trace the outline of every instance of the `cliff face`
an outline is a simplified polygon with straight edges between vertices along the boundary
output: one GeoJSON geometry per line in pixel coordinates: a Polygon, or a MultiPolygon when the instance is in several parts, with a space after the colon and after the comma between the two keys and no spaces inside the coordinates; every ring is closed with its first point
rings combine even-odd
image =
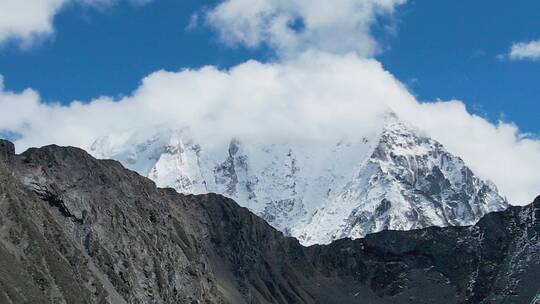
{"type": "Polygon", "coordinates": [[[2,237],[0,250],[9,270],[6,276],[0,277],[4,297],[18,303],[182,303],[197,299],[207,299],[215,303],[219,298],[213,279],[206,268],[209,264],[203,245],[204,225],[198,225],[200,208],[189,206],[189,201],[172,191],[158,190],[152,182],[124,169],[119,163],[111,161],[97,161],[80,149],[51,147],[32,149],[19,156],[10,164],[4,162],[1,166],[0,198],[2,237]]]}
{"type": "Polygon", "coordinates": [[[538,239],[540,211],[540,198],[527,207],[512,207],[505,211],[486,215],[476,226],[462,227],[430,228],[404,232],[386,231],[355,240],[344,239],[325,246],[302,247],[295,239],[285,237],[247,209],[239,207],[235,202],[217,194],[182,195],[171,189],[159,189],[150,180],[124,168],[116,161],[96,160],[80,149],[50,146],[15,155],[13,144],[0,140],[0,303],[412,303],[533,303],[540,286],[540,251],[538,239]]]}

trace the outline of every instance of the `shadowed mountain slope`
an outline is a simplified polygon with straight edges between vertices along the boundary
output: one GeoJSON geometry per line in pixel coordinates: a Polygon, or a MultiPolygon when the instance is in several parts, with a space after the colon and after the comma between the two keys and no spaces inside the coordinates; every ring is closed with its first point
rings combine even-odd
{"type": "Polygon", "coordinates": [[[531,205],[489,214],[474,226],[436,228],[408,231],[384,231],[356,240],[343,239],[326,246],[302,247],[296,239],[285,237],[261,219],[233,201],[217,194],[197,195],[182,195],[171,189],[160,189],[150,180],[124,168],[116,161],[94,159],[81,149],[49,146],[15,155],[12,142],[0,141],[0,303],[383,303],[535,303],[540,287],[540,250],[539,239],[540,197],[531,205]]]}

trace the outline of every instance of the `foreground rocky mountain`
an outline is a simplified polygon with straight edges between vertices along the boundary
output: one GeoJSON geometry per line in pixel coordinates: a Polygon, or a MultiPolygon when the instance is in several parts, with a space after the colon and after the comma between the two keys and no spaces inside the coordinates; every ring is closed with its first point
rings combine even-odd
{"type": "Polygon", "coordinates": [[[441,144],[402,122],[393,115],[388,115],[375,130],[368,130],[354,139],[340,139],[334,142],[322,142],[318,140],[294,140],[272,143],[234,139],[227,143],[207,145],[201,143],[187,130],[161,130],[112,135],[94,142],[90,151],[95,157],[116,159],[129,168],[155,181],[160,187],[171,187],[182,193],[199,194],[213,192],[230,197],[263,218],[274,227],[288,235],[298,238],[304,245],[325,244],[340,238],[357,238],[386,229],[407,230],[432,226],[473,225],[486,213],[505,209],[508,205],[493,183],[478,178],[461,159],[448,152],[441,144]]]}
{"type": "Polygon", "coordinates": [[[158,189],[150,180],[124,168],[116,161],[94,159],[81,149],[52,146],[30,150],[16,156],[11,142],[0,141],[0,303],[337,303],[536,303],[540,295],[540,197],[527,207],[510,207],[505,211],[488,214],[474,226],[436,228],[408,231],[386,231],[355,240],[343,239],[326,246],[302,247],[295,238],[286,237],[246,209],[221,195],[182,195],[171,189],[158,189]]]}

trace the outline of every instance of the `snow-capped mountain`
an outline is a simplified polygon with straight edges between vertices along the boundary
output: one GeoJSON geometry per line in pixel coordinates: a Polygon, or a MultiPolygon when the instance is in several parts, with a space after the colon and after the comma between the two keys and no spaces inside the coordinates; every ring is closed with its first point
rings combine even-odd
{"type": "Polygon", "coordinates": [[[158,186],[175,188],[178,192],[198,194],[214,192],[226,195],[261,216],[273,226],[289,235],[296,237],[305,245],[328,243],[336,239],[345,237],[358,238],[370,233],[388,229],[405,230],[430,226],[466,225],[473,224],[486,213],[504,209],[508,206],[493,183],[480,179],[457,157],[446,151],[440,143],[425,136],[419,131],[401,122],[395,116],[389,116],[376,131],[351,139],[343,139],[330,143],[314,140],[277,141],[269,143],[264,141],[232,139],[224,144],[203,145],[186,130],[157,130],[110,136],[98,139],[89,150],[97,158],[110,158],[118,160],[126,166],[155,181],[158,186]]]}

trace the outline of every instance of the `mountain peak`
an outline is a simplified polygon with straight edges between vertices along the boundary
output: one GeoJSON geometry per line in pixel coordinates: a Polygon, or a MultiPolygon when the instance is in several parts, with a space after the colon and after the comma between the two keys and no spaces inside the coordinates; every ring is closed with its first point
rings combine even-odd
{"type": "Polygon", "coordinates": [[[226,195],[265,219],[277,229],[300,239],[304,244],[327,243],[335,239],[347,237],[358,238],[377,231],[388,229],[406,230],[434,225],[441,226],[474,224],[485,212],[501,210],[507,206],[495,186],[476,177],[460,158],[449,153],[441,144],[401,121],[394,115],[388,115],[378,131],[340,140],[336,143],[312,141],[296,141],[268,142],[233,138],[216,144],[200,142],[186,132],[167,131],[145,132],[123,139],[124,144],[118,145],[115,138],[97,141],[91,148],[95,156],[117,159],[128,167],[154,180],[158,186],[175,188],[178,192],[198,194],[213,192],[226,195]]]}
{"type": "Polygon", "coordinates": [[[444,148],[440,143],[424,135],[423,132],[412,126],[394,117],[389,118],[383,126],[378,145],[378,148],[390,151],[395,154],[408,155],[423,155],[435,150],[443,150],[444,148]]]}

